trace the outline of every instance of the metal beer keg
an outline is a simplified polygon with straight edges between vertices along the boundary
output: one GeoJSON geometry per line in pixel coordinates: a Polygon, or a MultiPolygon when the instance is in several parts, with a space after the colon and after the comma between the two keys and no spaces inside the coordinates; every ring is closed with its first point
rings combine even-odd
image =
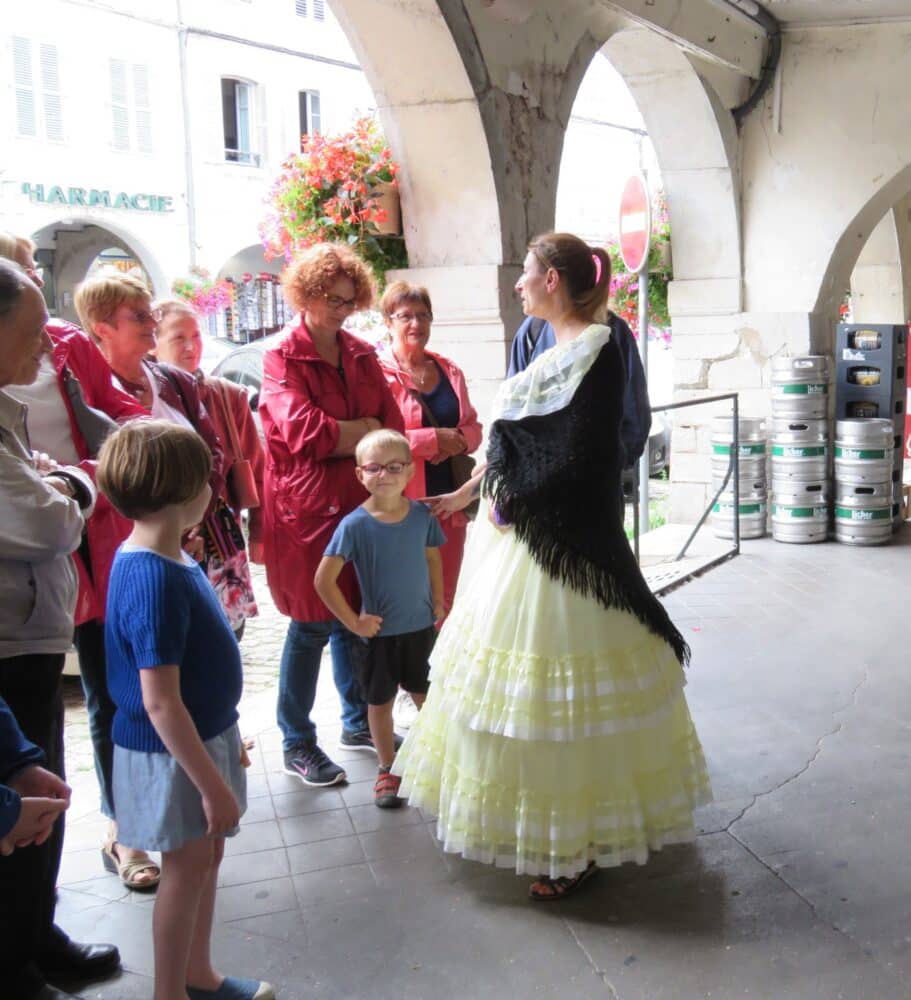
{"type": "Polygon", "coordinates": [[[824,419],[827,414],[829,371],[828,359],[821,354],[797,357],[776,357],[772,359],[771,370],[772,394],[772,409],[774,417],[813,420],[824,419]]]}

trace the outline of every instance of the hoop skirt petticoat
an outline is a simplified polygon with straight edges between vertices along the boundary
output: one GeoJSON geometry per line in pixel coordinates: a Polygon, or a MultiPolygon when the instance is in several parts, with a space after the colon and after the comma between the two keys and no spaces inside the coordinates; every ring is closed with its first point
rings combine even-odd
{"type": "Polygon", "coordinates": [[[692,809],[711,800],[707,766],[683,695],[684,673],[669,646],[627,612],[606,608],[545,575],[512,531],[500,532],[489,522],[483,502],[469,544],[452,612],[442,628],[433,653],[430,691],[393,766],[411,803],[437,815],[437,834],[446,851],[531,875],[574,876],[594,860],[600,867],[646,861],[649,851],[695,838],[692,809]]]}

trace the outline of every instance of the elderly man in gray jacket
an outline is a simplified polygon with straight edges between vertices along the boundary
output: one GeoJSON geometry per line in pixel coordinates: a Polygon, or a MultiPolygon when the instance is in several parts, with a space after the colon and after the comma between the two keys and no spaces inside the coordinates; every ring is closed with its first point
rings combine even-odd
{"type": "MultiPolygon", "coordinates": [[[[36,466],[29,445],[25,407],[3,390],[4,385],[32,383],[52,346],[44,327],[48,316],[39,290],[17,266],[0,260],[0,548],[0,697],[9,705],[25,737],[45,752],[49,770],[63,779],[63,713],[60,682],[64,659],[72,639],[77,579],[70,555],[80,544],[84,523],[94,504],[95,490],[90,477],[75,467],[36,466]]],[[[63,839],[62,814],[50,838],[41,845],[27,846],[0,860],[0,995],[25,1000],[59,1000],[71,996],[48,983],[106,977],[119,969],[119,953],[113,945],[83,945],[72,941],[54,923],[56,881],[63,839]]],[[[46,787],[18,788],[19,794],[58,797],[62,781],[46,787]]]]}

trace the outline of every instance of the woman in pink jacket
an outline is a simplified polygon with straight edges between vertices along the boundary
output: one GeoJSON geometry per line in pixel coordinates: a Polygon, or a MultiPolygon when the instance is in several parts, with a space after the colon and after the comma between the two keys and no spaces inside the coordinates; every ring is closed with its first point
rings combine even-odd
{"type": "MultiPolygon", "coordinates": [[[[380,306],[391,335],[391,346],[380,353],[379,359],[385,377],[403,417],[415,464],[415,473],[405,493],[415,499],[449,493],[459,484],[453,482],[451,457],[474,452],[481,444],[482,428],[468,395],[464,374],[456,364],[447,358],[427,350],[433,316],[430,297],[426,288],[400,281],[391,284],[383,295],[380,306]]],[[[443,564],[445,613],[450,611],[462,560],[468,519],[460,510],[448,518],[443,526],[447,541],[441,550],[443,564]]]]}

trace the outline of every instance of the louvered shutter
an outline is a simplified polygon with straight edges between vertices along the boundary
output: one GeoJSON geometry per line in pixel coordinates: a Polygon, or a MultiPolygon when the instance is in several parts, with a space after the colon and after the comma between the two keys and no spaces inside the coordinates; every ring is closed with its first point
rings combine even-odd
{"type": "Polygon", "coordinates": [[[40,55],[45,134],[49,141],[62,142],[64,138],[62,111],[62,103],[57,46],[50,44],[40,44],[40,55]]]}
{"type": "Polygon", "coordinates": [[[112,142],[113,148],[117,150],[126,151],[130,150],[129,105],[126,63],[122,60],[110,59],[112,124],[113,128],[112,142]]]}
{"type": "Polygon", "coordinates": [[[307,16],[307,0],[295,0],[295,11],[298,16],[305,17],[307,16]]]}
{"type": "Polygon", "coordinates": [[[313,11],[315,20],[322,21],[324,20],[325,13],[324,6],[324,0],[313,0],[313,11]]]}
{"type": "Polygon", "coordinates": [[[23,136],[37,136],[36,106],[33,81],[31,40],[15,35],[12,40],[13,45],[14,82],[16,111],[17,133],[23,136]]]}
{"type": "Polygon", "coordinates": [[[153,152],[150,97],[149,72],[147,65],[133,64],[134,102],[137,144],[140,152],[149,153],[153,152]]]}

